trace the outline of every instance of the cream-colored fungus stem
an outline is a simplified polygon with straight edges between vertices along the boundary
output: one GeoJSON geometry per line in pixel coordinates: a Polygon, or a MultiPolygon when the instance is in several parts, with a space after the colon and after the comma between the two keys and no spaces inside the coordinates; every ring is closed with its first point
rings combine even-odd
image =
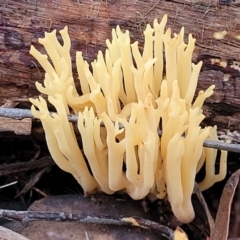
{"type": "MultiPolygon", "coordinates": [[[[167,194],[173,211],[177,218],[182,220],[182,214],[184,214],[183,206],[183,198],[184,198],[181,172],[181,160],[185,150],[185,146],[183,140],[180,135],[181,134],[175,134],[169,141],[165,163],[165,176],[167,188],[167,194]]],[[[185,214],[189,215],[189,211],[185,214]]]]}
{"type": "Polygon", "coordinates": [[[154,25],[155,35],[153,51],[154,51],[154,56],[157,60],[154,66],[154,74],[155,94],[158,95],[159,93],[162,80],[163,76],[163,70],[164,66],[163,61],[163,37],[164,31],[167,21],[167,16],[166,13],[163,17],[161,22],[159,24],[156,18],[154,21],[154,25]]]}
{"type": "Polygon", "coordinates": [[[100,189],[105,192],[109,194],[113,194],[113,191],[109,189],[108,182],[108,174],[106,174],[106,171],[102,171],[102,164],[99,162],[104,161],[104,159],[98,159],[97,150],[95,146],[95,139],[96,133],[94,134],[96,130],[95,126],[94,128],[95,123],[100,127],[98,123],[95,122],[95,118],[94,113],[92,107],[89,111],[86,107],[85,110],[81,113],[79,113],[78,124],[78,128],[81,134],[82,138],[83,148],[85,155],[87,158],[91,167],[92,172],[94,177],[100,186],[100,189]]]}
{"type": "Polygon", "coordinates": [[[118,25],[116,29],[116,30],[118,38],[117,40],[117,44],[121,54],[121,59],[124,59],[124,61],[122,61],[122,65],[123,77],[125,79],[124,84],[127,102],[128,103],[136,101],[136,94],[134,90],[134,82],[133,75],[130,68],[133,64],[131,51],[130,42],[129,32],[127,30],[124,34],[120,29],[118,25]]]}
{"type": "MultiPolygon", "coordinates": [[[[202,152],[202,148],[203,142],[207,137],[209,134],[210,130],[209,128],[205,128],[200,134],[199,132],[200,128],[194,128],[192,133],[187,133],[190,135],[189,139],[183,139],[186,141],[185,146],[186,151],[185,152],[182,159],[181,168],[182,178],[182,182],[184,197],[183,206],[187,209],[192,209],[191,196],[193,192],[194,188],[194,181],[189,181],[189,179],[195,179],[196,174],[197,164],[200,158],[202,152]],[[191,146],[191,143],[195,143],[195,144],[194,148],[192,144],[191,146]]],[[[183,222],[189,222],[193,220],[194,215],[189,215],[187,219],[182,219],[183,222]]]]}
{"type": "MultiPolygon", "coordinates": [[[[215,165],[217,153],[217,150],[215,149],[208,148],[204,148],[205,158],[206,158],[205,163],[205,169],[206,173],[205,177],[203,181],[199,183],[199,187],[201,191],[203,191],[211,187],[213,184],[222,180],[226,177],[227,172],[226,163],[227,156],[227,152],[222,150],[221,152],[219,168],[219,172],[217,175],[215,172],[215,165]]],[[[217,129],[215,125],[211,130],[211,132],[209,138],[210,139],[217,141],[219,141],[217,134],[217,129]]]]}
{"type": "Polygon", "coordinates": [[[177,50],[177,60],[178,80],[180,90],[180,94],[182,98],[186,98],[186,95],[189,90],[194,93],[196,89],[196,84],[197,80],[193,79],[192,80],[193,76],[197,79],[198,79],[198,73],[192,69],[192,55],[194,48],[196,39],[193,38],[191,34],[189,34],[188,39],[188,44],[185,44],[183,39],[184,37],[184,28],[182,28],[180,32],[180,36],[182,39],[182,41],[177,50]]]}
{"type": "Polygon", "coordinates": [[[34,117],[41,119],[41,120],[43,124],[44,131],[47,133],[46,138],[47,143],[50,147],[49,146],[49,150],[54,160],[56,160],[57,165],[63,170],[72,174],[76,179],[81,184],[80,178],[77,173],[74,169],[71,164],[62,154],[59,148],[51,127],[51,118],[49,115],[48,109],[45,101],[43,98],[39,97],[39,101],[38,99],[31,99],[31,102],[38,106],[39,110],[38,112],[33,104],[31,108],[34,117]]]}
{"type": "MultiPolygon", "coordinates": [[[[63,151],[59,143],[58,132],[60,132],[62,127],[59,121],[55,121],[49,114],[46,103],[44,99],[40,97],[38,102],[38,100],[31,99],[31,102],[35,104],[39,108],[40,112],[38,112],[33,106],[32,109],[33,115],[40,118],[42,122],[46,135],[47,144],[48,144],[50,152],[54,160],[59,167],[65,171],[71,173],[83,188],[85,192],[90,192],[97,188],[97,185],[95,181],[92,177],[87,169],[82,169],[86,171],[83,176],[78,168],[77,171],[72,164],[71,159],[68,158],[67,155],[63,155],[63,151]]],[[[61,142],[63,146],[67,148],[66,138],[64,137],[61,142]]],[[[71,151],[70,148],[65,151],[71,151]]],[[[84,161],[83,168],[85,164],[84,161]]]]}
{"type": "Polygon", "coordinates": [[[202,108],[202,106],[205,100],[213,94],[213,90],[215,87],[215,85],[211,85],[206,91],[199,91],[198,96],[193,104],[192,108],[194,108],[198,107],[202,108]]]}
{"type": "Polygon", "coordinates": [[[87,63],[84,60],[82,56],[82,52],[77,51],[76,54],[76,65],[78,74],[78,78],[81,86],[81,90],[83,94],[91,93],[90,92],[90,91],[87,78],[85,74],[85,67],[89,67],[87,63]]]}
{"type": "Polygon", "coordinates": [[[143,181],[140,174],[139,173],[138,174],[140,165],[139,167],[138,161],[136,156],[135,147],[135,146],[140,142],[135,140],[137,140],[133,131],[134,128],[136,128],[136,124],[134,124],[134,126],[125,119],[117,118],[118,122],[122,124],[124,126],[125,132],[125,148],[126,152],[125,161],[127,167],[126,170],[126,176],[129,181],[134,184],[136,184],[143,181]]]}
{"type": "Polygon", "coordinates": [[[60,95],[56,95],[56,99],[50,96],[49,100],[55,107],[58,113],[54,115],[55,124],[53,125],[54,129],[54,133],[58,142],[61,151],[64,155],[71,163],[75,170],[79,172],[79,173],[82,178],[83,183],[84,181],[84,187],[86,185],[92,186],[93,189],[90,189],[90,191],[94,190],[97,186],[96,182],[92,176],[90,174],[82,154],[78,146],[77,142],[72,126],[72,124],[68,122],[67,115],[65,110],[62,105],[62,99],[60,95]]]}
{"type": "Polygon", "coordinates": [[[168,88],[168,95],[171,96],[172,94],[172,84],[174,80],[177,80],[177,48],[181,42],[182,40],[180,35],[177,36],[173,38],[171,38],[171,30],[172,29],[168,28],[163,38],[165,48],[166,66],[166,73],[168,88]]]}
{"type": "Polygon", "coordinates": [[[120,130],[117,122],[116,121],[115,126],[110,119],[104,111],[100,116],[107,130],[107,137],[106,141],[108,146],[108,157],[109,179],[109,185],[110,189],[114,191],[118,191],[125,188],[129,183],[126,178],[126,177],[122,169],[123,167],[123,158],[125,150],[124,145],[124,141],[126,140],[119,141],[121,142],[116,142],[116,137],[122,130],[120,130]]]}
{"type": "Polygon", "coordinates": [[[200,71],[200,70],[202,66],[202,61],[197,64],[198,65],[192,64],[192,72],[190,78],[190,82],[189,82],[187,90],[184,98],[186,101],[186,106],[188,110],[191,106],[193,99],[195,91],[197,86],[198,78],[200,71]]]}
{"type": "Polygon", "coordinates": [[[36,49],[32,44],[29,52],[33,57],[35,57],[40,64],[44,69],[47,74],[51,77],[53,72],[55,72],[55,70],[51,64],[50,64],[48,60],[48,56],[46,54],[42,54],[37,50],[36,49]]]}

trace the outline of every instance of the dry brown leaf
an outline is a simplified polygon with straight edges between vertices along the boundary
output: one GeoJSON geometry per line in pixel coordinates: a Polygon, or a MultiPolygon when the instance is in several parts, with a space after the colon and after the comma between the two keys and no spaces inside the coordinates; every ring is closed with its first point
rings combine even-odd
{"type": "Polygon", "coordinates": [[[223,190],[222,196],[221,197],[219,206],[216,218],[215,225],[214,229],[211,235],[211,240],[227,240],[229,230],[229,226],[231,207],[236,188],[239,182],[240,174],[240,169],[233,173],[227,182],[223,190]]]}

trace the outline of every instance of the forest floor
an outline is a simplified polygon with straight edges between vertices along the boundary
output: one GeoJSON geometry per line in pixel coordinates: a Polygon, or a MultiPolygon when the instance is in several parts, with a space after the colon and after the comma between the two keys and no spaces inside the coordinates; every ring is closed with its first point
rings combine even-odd
{"type": "MultiPolygon", "coordinates": [[[[51,158],[46,145],[43,131],[39,122],[33,122],[32,134],[28,136],[20,136],[10,132],[5,132],[0,134],[0,186],[11,183],[17,182],[10,186],[0,189],[0,209],[23,210],[27,210],[35,201],[49,197],[58,197],[69,195],[83,196],[82,189],[72,176],[62,171],[56,166],[51,158]]],[[[193,195],[192,199],[196,215],[194,221],[189,224],[182,224],[173,216],[170,206],[166,200],[151,201],[147,198],[140,201],[133,201],[122,193],[111,196],[111,201],[119,201],[119,198],[123,198],[129,204],[133,203],[140,206],[139,210],[139,216],[143,212],[148,212],[151,219],[161,224],[174,229],[179,226],[186,232],[190,239],[201,239],[206,240],[210,234],[210,230],[206,214],[197,196],[193,195]]],[[[228,173],[225,180],[215,185],[203,193],[205,199],[209,210],[215,220],[218,209],[221,195],[228,178],[238,169],[240,169],[240,154],[229,153],[228,158],[228,173]]],[[[240,238],[240,233],[239,209],[240,207],[240,188],[238,188],[235,195],[231,212],[229,232],[229,238],[240,238]]],[[[109,204],[109,197],[101,194],[99,195],[94,195],[94,198],[100,199],[101,205],[109,204]]],[[[9,227],[16,231],[20,232],[24,229],[14,229],[8,221],[2,220],[1,225],[9,227]]],[[[107,208],[106,215],[113,215],[117,213],[111,211],[111,208],[107,208]]],[[[197,177],[197,181],[202,178],[202,172],[197,177]]],[[[88,196],[89,199],[92,203],[93,196],[88,196]]],[[[123,211],[120,215],[125,215],[123,211]]]]}

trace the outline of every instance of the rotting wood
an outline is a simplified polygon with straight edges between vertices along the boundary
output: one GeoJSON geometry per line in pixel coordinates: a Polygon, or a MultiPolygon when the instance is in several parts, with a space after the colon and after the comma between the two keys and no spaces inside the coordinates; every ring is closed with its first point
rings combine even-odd
{"type": "Polygon", "coordinates": [[[25,118],[21,120],[12,119],[10,118],[0,117],[0,132],[13,131],[15,134],[20,135],[29,135],[31,134],[32,120],[29,118],[25,118]]]}
{"type": "Polygon", "coordinates": [[[70,36],[72,40],[72,55],[75,80],[76,78],[75,54],[76,50],[82,51],[85,58],[90,61],[94,59],[99,50],[105,50],[105,39],[110,38],[112,28],[119,24],[122,29],[130,30],[132,39],[139,41],[140,46],[144,45],[142,31],[148,23],[152,23],[154,18],[160,19],[166,12],[169,16],[168,26],[172,28],[175,32],[179,32],[181,26],[185,27],[186,34],[191,32],[197,40],[194,61],[204,61],[197,90],[205,89],[214,82],[216,86],[215,95],[208,99],[205,105],[206,122],[211,125],[217,124],[221,130],[240,131],[240,46],[240,8],[236,5],[219,5],[216,0],[207,0],[189,1],[183,0],[171,1],[128,1],[91,1],[87,0],[79,1],[70,1],[64,0],[56,1],[12,1],[1,1],[0,6],[1,17],[0,24],[0,104],[4,104],[6,100],[18,97],[31,97],[39,95],[34,84],[36,80],[42,82],[44,77],[43,71],[39,64],[28,53],[31,43],[39,49],[44,50],[37,41],[38,37],[43,37],[44,31],[59,30],[68,24],[70,36]]]}

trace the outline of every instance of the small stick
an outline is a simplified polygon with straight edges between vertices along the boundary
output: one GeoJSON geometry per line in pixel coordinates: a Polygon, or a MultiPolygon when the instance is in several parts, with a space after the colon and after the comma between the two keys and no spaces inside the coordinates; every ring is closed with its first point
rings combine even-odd
{"type": "Polygon", "coordinates": [[[0,189],[8,187],[13,185],[17,183],[19,181],[15,181],[1,186],[0,185],[0,189]]]}
{"type": "MultiPolygon", "coordinates": [[[[30,118],[34,118],[30,110],[25,109],[11,108],[4,108],[0,107],[0,117],[5,117],[17,119],[30,118]]],[[[204,147],[207,147],[222,150],[227,150],[225,151],[240,153],[240,144],[232,144],[221,142],[206,140],[205,140],[203,144],[204,147]]],[[[68,119],[70,123],[71,122],[76,123],[78,120],[78,116],[74,115],[68,115],[68,119]]],[[[158,131],[158,134],[161,135],[161,131],[158,131]]],[[[52,114],[52,112],[49,113],[52,114]]]]}
{"type": "Polygon", "coordinates": [[[59,212],[61,213],[30,211],[22,211],[6,210],[0,209],[0,217],[21,222],[27,223],[33,221],[46,221],[69,222],[74,222],[94,224],[115,225],[130,226],[134,226],[150,229],[159,234],[165,237],[170,240],[174,240],[174,231],[168,227],[149,220],[144,219],[139,217],[118,217],[120,218],[105,216],[93,216],[78,214],[71,213],[67,213],[59,212]]]}
{"type": "MultiPolygon", "coordinates": [[[[2,117],[6,117],[20,120],[26,118],[34,118],[31,112],[32,111],[27,109],[13,108],[6,108],[0,107],[0,116],[2,117]]],[[[69,122],[76,122],[78,121],[78,117],[75,115],[68,115],[68,118],[69,122]]],[[[51,112],[50,114],[52,114],[51,112]]]]}

